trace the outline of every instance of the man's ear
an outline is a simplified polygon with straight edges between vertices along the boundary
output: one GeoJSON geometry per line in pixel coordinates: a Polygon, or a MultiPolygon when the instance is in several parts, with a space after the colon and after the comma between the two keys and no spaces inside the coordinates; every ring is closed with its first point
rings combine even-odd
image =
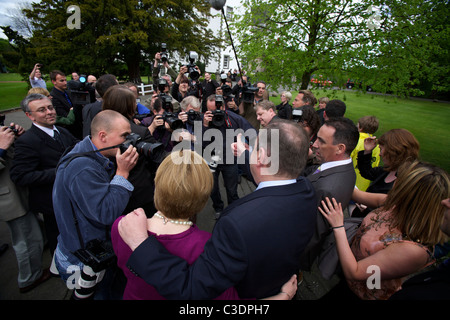
{"type": "Polygon", "coordinates": [[[28,112],[25,112],[25,114],[30,120],[34,122],[34,115],[33,117],[32,113],[28,112]]]}
{"type": "Polygon", "coordinates": [[[97,133],[97,137],[102,143],[106,143],[107,141],[107,136],[108,136],[106,131],[105,131],[102,130],[97,133]]]}
{"type": "Polygon", "coordinates": [[[341,143],[337,145],[337,154],[344,154],[346,152],[346,148],[345,144],[341,143]]]}
{"type": "Polygon", "coordinates": [[[258,151],[257,157],[258,165],[261,166],[268,166],[270,163],[270,157],[268,157],[267,151],[264,147],[260,147],[258,151]]]}

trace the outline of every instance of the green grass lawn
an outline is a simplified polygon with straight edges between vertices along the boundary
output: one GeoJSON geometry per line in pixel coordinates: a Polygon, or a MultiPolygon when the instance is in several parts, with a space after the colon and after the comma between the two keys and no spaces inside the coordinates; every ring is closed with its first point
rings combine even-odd
{"type": "MultiPolygon", "coordinates": [[[[332,99],[339,99],[344,101],[347,105],[346,116],[356,123],[359,118],[363,116],[370,115],[376,116],[379,120],[380,124],[379,128],[375,135],[379,137],[386,131],[396,128],[403,128],[412,132],[420,143],[420,156],[421,160],[433,163],[450,172],[450,128],[449,124],[450,116],[450,103],[408,99],[399,99],[392,97],[373,94],[344,91],[338,91],[334,93],[331,91],[315,90],[314,93],[317,98],[328,95],[332,99]]],[[[270,97],[275,104],[280,104],[280,97],[270,97]]],[[[293,99],[297,93],[292,90],[293,99]]]]}

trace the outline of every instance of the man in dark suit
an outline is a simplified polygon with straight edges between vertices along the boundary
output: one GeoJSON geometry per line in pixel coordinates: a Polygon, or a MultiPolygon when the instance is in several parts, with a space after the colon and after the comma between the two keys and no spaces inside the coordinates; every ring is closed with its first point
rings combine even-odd
{"type": "Polygon", "coordinates": [[[83,129],[82,136],[84,138],[90,134],[90,128],[92,120],[95,116],[97,114],[102,110],[102,100],[103,96],[108,89],[113,86],[119,84],[115,76],[111,74],[106,74],[99,77],[98,81],[96,83],[95,88],[99,95],[100,95],[100,99],[92,103],[87,104],[83,107],[82,114],[83,129]]]}
{"type": "Polygon", "coordinates": [[[56,167],[64,151],[75,144],[77,140],[70,132],[63,128],[55,126],[56,116],[56,111],[48,97],[40,94],[30,94],[21,103],[22,109],[33,124],[30,129],[17,139],[15,143],[15,153],[10,174],[12,181],[22,187],[28,187],[29,191],[29,200],[30,210],[36,213],[42,213],[44,217],[44,224],[50,250],[52,254],[56,246],[56,239],[58,232],[53,210],[52,197],[52,189],[56,174],[56,167]]]}
{"type": "MultiPolygon", "coordinates": [[[[320,206],[325,197],[334,198],[341,203],[343,208],[347,207],[351,199],[356,180],[356,176],[350,155],[357,144],[359,137],[358,129],[350,119],[341,117],[339,118],[333,118],[325,122],[319,130],[317,134],[317,138],[312,147],[320,164],[317,170],[306,177],[312,184],[315,190],[317,197],[317,206],[320,206]]],[[[315,231],[313,236],[301,259],[301,267],[303,271],[309,271],[320,253],[322,245],[326,237],[331,231],[328,223],[319,211],[317,211],[317,222],[315,231]]]]}
{"type": "Polygon", "coordinates": [[[241,298],[258,298],[270,296],[279,292],[282,284],[298,271],[300,257],[311,236],[315,225],[317,208],[314,190],[307,179],[299,176],[306,163],[308,150],[308,139],[303,129],[291,121],[280,120],[261,130],[250,158],[250,165],[253,177],[259,186],[254,192],[234,202],[225,209],[216,224],[210,240],[205,246],[203,254],[190,266],[182,259],[172,255],[153,237],[149,237],[146,228],[140,228],[146,216],[138,210],[127,215],[119,225],[119,231],[122,237],[134,251],[128,263],[130,269],[156,288],[160,294],[169,299],[208,299],[215,298],[227,288],[234,286],[241,298]],[[275,133],[279,133],[278,140],[275,133]]]}
{"type": "Polygon", "coordinates": [[[66,77],[64,73],[58,70],[54,70],[50,72],[50,78],[54,86],[50,93],[52,97],[52,103],[56,111],[56,114],[61,117],[67,117],[69,112],[72,108],[75,115],[75,122],[72,124],[65,127],[73,134],[73,135],[79,139],[82,137],[82,105],[76,104],[72,101],[71,96],[71,92],[68,88],[66,77]]]}

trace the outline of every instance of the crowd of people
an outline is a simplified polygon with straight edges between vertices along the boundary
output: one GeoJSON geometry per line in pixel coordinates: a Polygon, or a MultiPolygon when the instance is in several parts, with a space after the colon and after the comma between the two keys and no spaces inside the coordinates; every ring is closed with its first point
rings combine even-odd
{"type": "Polygon", "coordinates": [[[0,196],[1,219],[9,226],[18,263],[18,285],[21,292],[28,292],[53,276],[59,277],[73,290],[72,299],[272,299],[281,300],[304,299],[307,290],[313,299],[345,298],[364,299],[404,299],[449,298],[449,260],[439,263],[448,254],[450,181],[447,171],[419,160],[419,143],[412,133],[402,128],[389,130],[377,139],[378,119],[371,115],[361,117],[356,124],[345,116],[346,104],[341,100],[324,97],[317,99],[311,91],[281,92],[281,103],[277,105],[270,101],[266,83],[258,81],[252,85],[246,75],[224,74],[218,82],[207,72],[200,81],[200,69],[181,66],[178,73],[157,53],[153,68],[154,92],[151,98],[141,103],[134,83],[119,84],[114,75],[84,76],[74,72],[71,81],[58,69],[49,73],[53,88],[49,92],[37,63],[30,75],[31,89],[21,103],[22,110],[33,123],[29,130],[12,123],[0,128],[0,175],[3,192],[0,196]],[[196,216],[211,198],[216,220],[212,233],[200,230],[196,224],[196,216]],[[241,198],[236,190],[243,176],[255,185],[256,190],[241,198]],[[44,245],[48,246],[53,259],[49,268],[42,265],[44,245]],[[421,276],[425,271],[437,280],[431,284],[421,276]],[[227,206],[222,199],[220,180],[226,192],[227,206]],[[332,285],[323,287],[331,278],[335,280],[332,285]],[[403,281],[417,274],[415,280],[403,281]]]}

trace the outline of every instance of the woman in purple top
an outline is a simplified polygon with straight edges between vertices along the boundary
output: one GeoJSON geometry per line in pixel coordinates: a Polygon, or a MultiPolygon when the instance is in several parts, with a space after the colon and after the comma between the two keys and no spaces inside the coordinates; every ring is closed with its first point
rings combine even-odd
{"type": "MultiPolygon", "coordinates": [[[[213,187],[213,178],[208,166],[201,156],[191,150],[181,150],[173,153],[162,162],[157,171],[155,179],[155,188],[154,201],[157,211],[151,218],[147,219],[147,229],[150,234],[155,236],[166,248],[169,252],[184,259],[191,265],[203,251],[204,246],[210,237],[210,233],[199,229],[191,220],[197,212],[201,211],[207,202],[213,187]]],[[[113,225],[111,235],[113,247],[118,259],[117,264],[123,271],[127,279],[127,283],[123,296],[123,300],[154,300],[165,299],[156,290],[156,289],[134,274],[127,268],[126,264],[132,252],[126,243],[121,238],[118,229],[118,224],[123,217],[119,217],[113,225]]],[[[292,299],[297,289],[296,276],[293,276],[282,288],[280,293],[267,299],[285,300],[292,299]]],[[[237,300],[239,296],[234,288],[230,288],[215,299],[228,300],[237,300]]]]}

